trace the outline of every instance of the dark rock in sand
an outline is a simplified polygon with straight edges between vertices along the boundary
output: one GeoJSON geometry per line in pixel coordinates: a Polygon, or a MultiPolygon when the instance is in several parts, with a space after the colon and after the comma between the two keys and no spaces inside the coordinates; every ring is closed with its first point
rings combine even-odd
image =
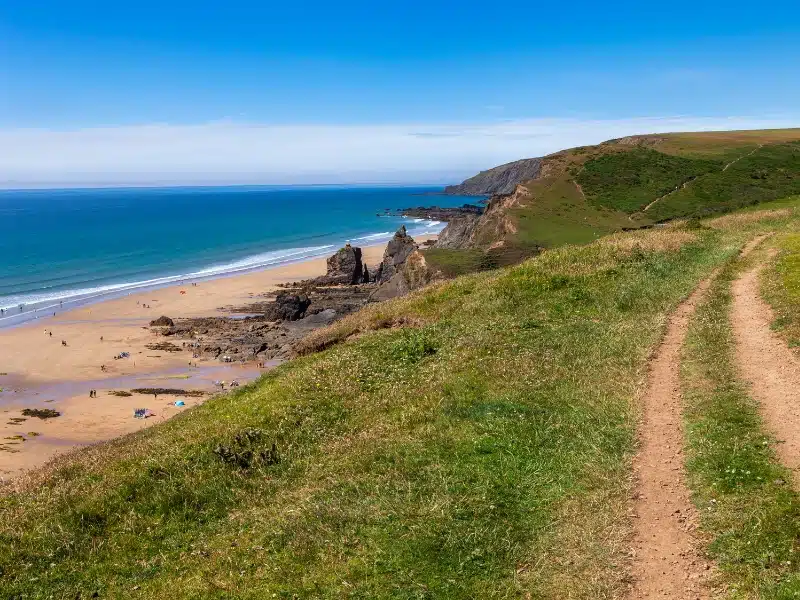
{"type": "Polygon", "coordinates": [[[363,282],[365,268],[362,262],[362,253],[361,248],[348,244],[327,259],[327,274],[325,278],[326,282],[330,285],[339,284],[355,284],[363,282]]]}
{"type": "Polygon", "coordinates": [[[58,417],[62,414],[56,410],[50,409],[29,409],[27,408],[22,410],[22,415],[29,417],[36,417],[40,419],[46,419],[58,417]]]}
{"type": "Polygon", "coordinates": [[[174,326],[174,321],[170,318],[166,316],[162,316],[150,322],[150,326],[163,326],[170,327],[174,326]]]}
{"type": "Polygon", "coordinates": [[[296,293],[285,291],[278,294],[273,304],[267,306],[266,317],[272,320],[294,321],[303,317],[305,313],[311,304],[311,302],[307,295],[303,293],[296,293]]]}

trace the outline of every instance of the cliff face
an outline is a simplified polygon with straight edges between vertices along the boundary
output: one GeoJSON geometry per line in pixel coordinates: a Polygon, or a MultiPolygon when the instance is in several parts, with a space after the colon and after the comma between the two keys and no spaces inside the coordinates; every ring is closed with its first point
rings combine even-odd
{"type": "Polygon", "coordinates": [[[518,229],[509,214],[510,209],[520,205],[530,197],[530,191],[522,185],[516,185],[511,194],[495,195],[489,200],[485,212],[479,216],[466,216],[451,220],[441,233],[435,247],[451,249],[459,249],[502,246],[507,237],[516,233],[518,229]]]}
{"type": "Polygon", "coordinates": [[[446,187],[443,193],[451,195],[501,195],[513,193],[517,185],[527,180],[537,178],[541,172],[542,158],[530,158],[516,161],[481,172],[460,184],[446,187]]]}

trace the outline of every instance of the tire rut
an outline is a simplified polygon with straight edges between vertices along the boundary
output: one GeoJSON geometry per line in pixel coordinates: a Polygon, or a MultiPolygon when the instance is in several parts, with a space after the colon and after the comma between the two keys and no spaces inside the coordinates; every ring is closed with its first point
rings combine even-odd
{"type": "Polygon", "coordinates": [[[639,434],[640,448],[634,463],[634,471],[638,479],[635,496],[633,583],[629,597],[633,600],[664,598],[679,600],[709,598],[703,580],[709,565],[701,558],[693,532],[696,526],[696,516],[684,478],[683,427],[679,372],[681,350],[691,316],[713,280],[713,275],[701,283],[689,297],[672,314],[663,340],[650,364],[639,434]]]}
{"type": "Polygon", "coordinates": [[[776,451],[782,463],[794,472],[800,467],[800,362],[785,342],[772,331],[773,312],[770,306],[760,297],[758,278],[765,266],[763,262],[746,272],[733,283],[732,290],[733,298],[731,314],[731,320],[736,342],[736,357],[739,371],[750,386],[752,397],[759,402],[762,416],[767,427],[778,441],[776,451]]]}
{"type": "MultiPolygon", "coordinates": [[[[712,566],[699,550],[700,544],[695,534],[698,516],[685,481],[684,456],[683,405],[680,389],[680,358],[690,319],[716,276],[716,270],[710,277],[701,282],[693,292],[671,315],[664,338],[650,363],[646,391],[642,403],[642,417],[639,431],[640,449],[634,461],[634,472],[638,480],[634,497],[633,580],[629,596],[631,600],[669,599],[674,600],[704,600],[711,596],[706,584],[712,566]]],[[[747,243],[739,255],[746,256],[765,236],[760,236],[747,243]]]]}

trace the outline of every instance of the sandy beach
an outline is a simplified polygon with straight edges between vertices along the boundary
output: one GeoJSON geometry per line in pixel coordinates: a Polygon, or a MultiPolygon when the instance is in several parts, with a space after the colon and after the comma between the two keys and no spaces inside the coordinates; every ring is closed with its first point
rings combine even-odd
{"type": "MultiPolygon", "coordinates": [[[[326,271],[326,259],[319,258],[259,271],[191,284],[176,285],[92,304],[0,332],[0,481],[43,464],[56,455],[77,447],[113,438],[159,422],[204,400],[196,397],[181,397],[186,407],[176,407],[174,396],[113,396],[109,391],[145,387],[158,387],[213,391],[215,380],[248,382],[261,373],[255,363],[227,365],[211,360],[194,361],[189,350],[171,353],[147,349],[147,345],[161,340],[149,327],[150,321],[164,315],[174,318],[213,316],[225,316],[227,308],[246,304],[281,284],[323,275],[326,271]],[[24,408],[50,408],[61,412],[60,417],[45,419],[21,415],[24,408]],[[133,418],[134,408],[147,408],[155,415],[146,419],[133,418]],[[117,360],[112,358],[122,352],[131,353],[129,358],[117,360]],[[96,390],[96,397],[90,397],[90,390],[96,390]]],[[[363,247],[363,260],[371,268],[381,261],[385,245],[363,247]]],[[[435,236],[417,238],[418,243],[435,236]]]]}

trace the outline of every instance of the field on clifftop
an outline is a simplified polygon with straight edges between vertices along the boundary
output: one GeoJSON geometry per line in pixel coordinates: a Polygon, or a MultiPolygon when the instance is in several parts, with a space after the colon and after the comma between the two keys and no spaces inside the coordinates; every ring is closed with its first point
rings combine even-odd
{"type": "Polygon", "coordinates": [[[643,227],[676,218],[704,217],[786,197],[800,193],[800,129],[659,134],[637,136],[557,152],[541,159],[541,167],[536,178],[519,181],[515,193],[492,197],[485,215],[465,248],[491,248],[490,254],[500,264],[513,262],[518,257],[565,243],[584,243],[615,231],[643,227]]]}
{"type": "Polygon", "coordinates": [[[67,456],[5,490],[0,499],[0,596],[14,598],[562,598],[609,598],[623,596],[630,579],[632,457],[635,451],[638,410],[649,355],[662,334],[666,316],[705,276],[734,258],[744,243],[760,231],[798,229],[798,200],[783,203],[783,210],[720,223],[678,223],[662,228],[609,235],[584,246],[566,245],[509,268],[457,278],[396,300],[372,306],[312,335],[306,356],[279,367],[251,385],[216,398],[159,426],[67,456]]]}

